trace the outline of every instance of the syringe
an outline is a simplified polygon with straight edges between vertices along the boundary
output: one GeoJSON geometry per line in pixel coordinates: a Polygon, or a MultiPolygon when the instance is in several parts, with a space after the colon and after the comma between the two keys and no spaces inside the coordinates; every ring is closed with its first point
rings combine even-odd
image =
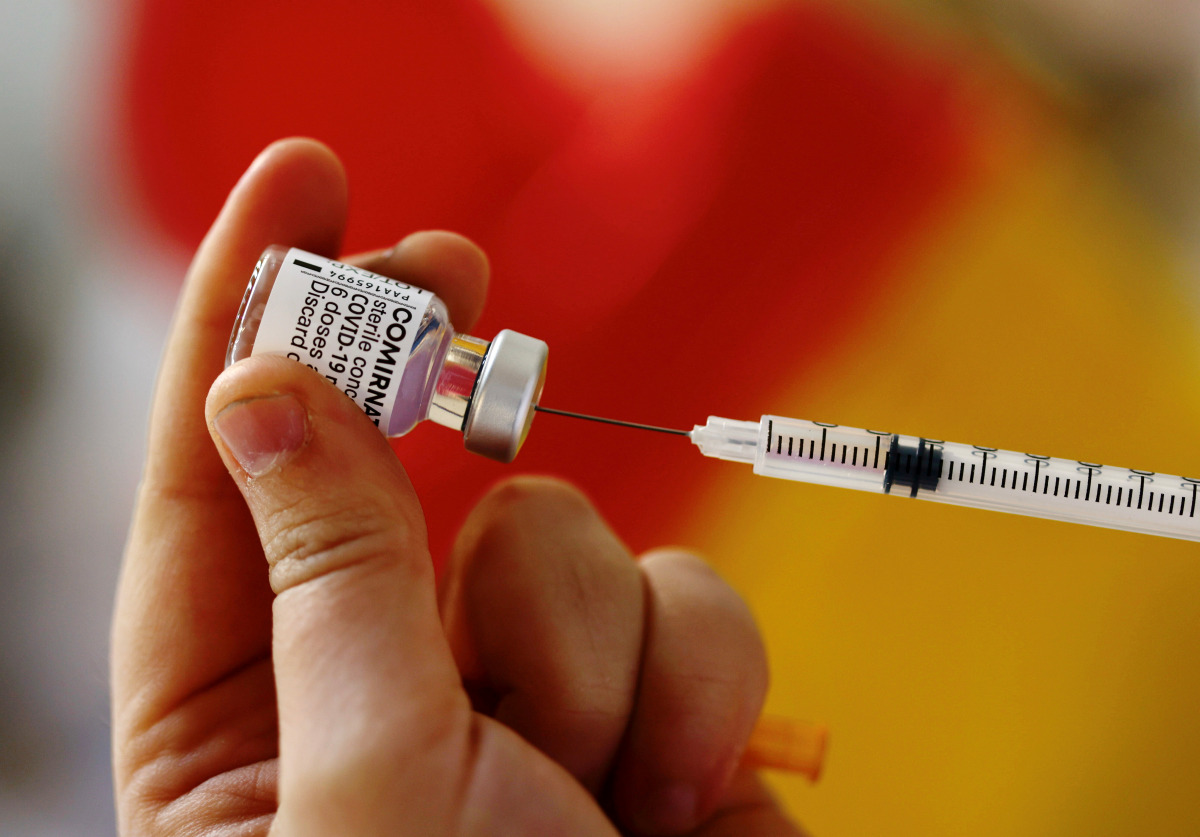
{"type": "Polygon", "coordinates": [[[612,420],[538,407],[541,411],[687,436],[706,456],[753,465],[755,474],[1047,518],[1190,540],[1200,540],[1200,480],[1145,471],[837,425],[768,415],[755,422],[715,417],[689,431],[612,420]]]}

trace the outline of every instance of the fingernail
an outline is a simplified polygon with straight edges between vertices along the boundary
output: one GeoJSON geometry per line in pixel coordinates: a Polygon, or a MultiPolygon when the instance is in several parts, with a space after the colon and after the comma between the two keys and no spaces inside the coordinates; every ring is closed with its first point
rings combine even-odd
{"type": "Polygon", "coordinates": [[[305,409],[295,397],[290,395],[272,395],[235,402],[226,406],[213,419],[214,428],[227,448],[244,471],[251,477],[259,477],[286,463],[304,445],[307,434],[307,417],[305,409]]]}
{"type": "Polygon", "coordinates": [[[673,834],[685,831],[694,826],[698,800],[696,790],[692,785],[684,783],[669,783],[656,788],[649,794],[647,807],[640,818],[642,828],[652,833],[673,834]]]}

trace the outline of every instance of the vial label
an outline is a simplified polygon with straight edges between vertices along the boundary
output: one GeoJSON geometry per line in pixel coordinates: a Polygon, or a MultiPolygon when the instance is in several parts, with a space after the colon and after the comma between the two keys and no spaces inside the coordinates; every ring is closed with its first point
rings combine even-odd
{"type": "Polygon", "coordinates": [[[278,271],[255,338],[252,354],[283,354],[316,370],[354,401],[378,427],[388,428],[402,377],[418,331],[433,293],[292,247],[278,271]]]}

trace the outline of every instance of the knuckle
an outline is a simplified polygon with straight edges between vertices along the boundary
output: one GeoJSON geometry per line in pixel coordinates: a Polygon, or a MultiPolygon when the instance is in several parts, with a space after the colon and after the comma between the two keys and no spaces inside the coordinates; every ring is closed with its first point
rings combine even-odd
{"type": "Polygon", "coordinates": [[[649,551],[639,556],[638,561],[645,571],[654,573],[663,571],[693,576],[707,583],[726,584],[714,568],[702,557],[696,553],[681,547],[661,547],[649,551]]]}
{"type": "MultiPolygon", "coordinates": [[[[369,563],[393,560],[399,555],[412,552],[416,541],[410,528],[378,508],[348,503],[330,508],[327,499],[319,503],[303,498],[291,505],[275,510],[266,528],[269,533],[263,540],[264,552],[268,562],[271,584],[277,594],[298,585],[332,573],[369,563]]],[[[423,566],[426,562],[407,562],[423,566]]]]}
{"type": "Polygon", "coordinates": [[[698,687],[704,685],[710,690],[726,690],[751,702],[759,701],[768,687],[769,673],[767,649],[751,608],[732,586],[712,567],[696,555],[680,549],[662,549],[641,557],[641,565],[652,590],[664,647],[673,658],[675,676],[698,687]]]}
{"type": "Polygon", "coordinates": [[[503,480],[491,489],[480,504],[480,509],[494,518],[518,518],[539,517],[547,515],[594,516],[595,512],[590,502],[579,489],[567,482],[551,477],[523,475],[503,480]]]}
{"type": "Polygon", "coordinates": [[[568,530],[573,539],[586,537],[603,523],[584,495],[570,484],[552,478],[523,476],[504,480],[494,486],[472,511],[456,545],[459,563],[468,565],[473,576],[530,569],[524,565],[533,557],[546,552],[549,540],[556,539],[568,530]]]}

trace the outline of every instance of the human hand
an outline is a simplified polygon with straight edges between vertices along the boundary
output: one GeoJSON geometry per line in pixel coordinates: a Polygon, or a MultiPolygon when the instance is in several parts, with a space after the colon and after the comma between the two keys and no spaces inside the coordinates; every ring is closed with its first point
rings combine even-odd
{"type": "MultiPolygon", "coordinates": [[[[739,756],[761,707],[766,681],[765,654],[749,613],[735,594],[695,557],[664,550],[635,561],[579,493],[555,481],[526,478],[501,485],[473,511],[456,545],[438,598],[418,498],[383,437],[357,408],[315,373],[283,358],[253,357],[221,373],[226,340],[246,279],[265,245],[279,242],[336,255],[347,206],[344,174],[330,151],[310,141],[286,141],[265,151],[238,184],[192,264],[163,362],[151,420],[148,458],[123,567],[113,631],[113,735],[119,823],[123,834],[554,834],[655,834],[752,835],[797,833],[739,756]]],[[[457,325],[468,328],[481,309],[488,265],[474,245],[449,234],[421,234],[358,263],[431,289],[445,300],[457,325]]]]}

